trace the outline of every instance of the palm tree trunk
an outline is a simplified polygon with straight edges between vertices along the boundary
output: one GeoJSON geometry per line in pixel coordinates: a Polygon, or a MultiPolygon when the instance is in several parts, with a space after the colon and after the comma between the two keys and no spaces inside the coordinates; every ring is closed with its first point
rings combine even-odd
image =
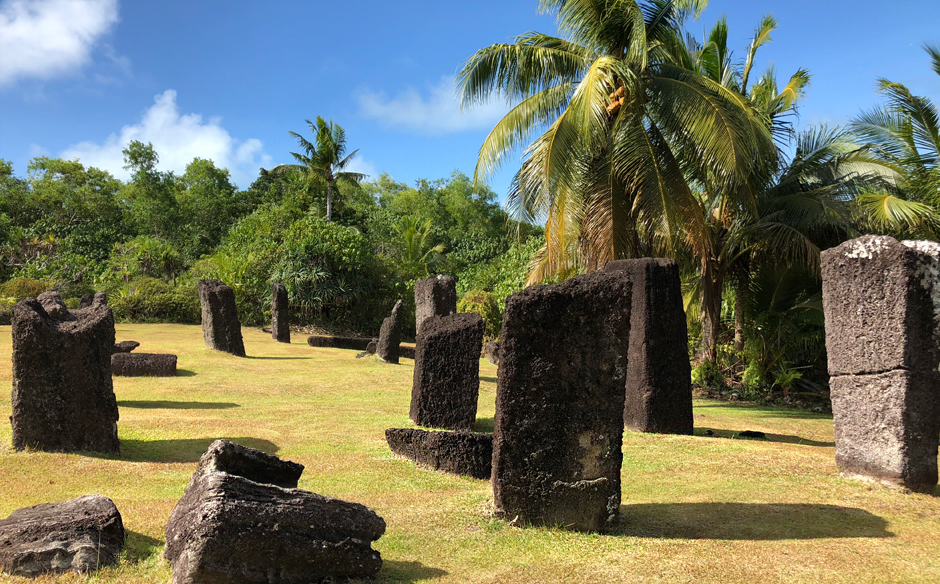
{"type": "Polygon", "coordinates": [[[735,310],[735,326],[734,349],[737,353],[744,349],[744,323],[746,307],[748,302],[748,288],[746,282],[739,282],[736,287],[735,310]]]}
{"type": "Polygon", "coordinates": [[[715,361],[717,356],[717,345],[720,328],[723,282],[723,275],[714,261],[706,261],[701,278],[702,337],[698,358],[715,361]]]}
{"type": "Polygon", "coordinates": [[[327,182],[327,187],[326,210],[326,221],[331,223],[332,198],[332,182],[327,182]]]}

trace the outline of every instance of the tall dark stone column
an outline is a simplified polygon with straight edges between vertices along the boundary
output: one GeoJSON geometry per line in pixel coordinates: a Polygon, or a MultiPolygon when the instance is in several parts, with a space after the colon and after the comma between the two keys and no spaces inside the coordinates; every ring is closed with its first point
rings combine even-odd
{"type": "Polygon", "coordinates": [[[645,258],[613,261],[607,264],[606,271],[619,271],[625,273],[633,284],[631,327],[624,418],[626,427],[643,432],[682,434],[693,434],[691,367],[688,355],[688,334],[678,267],[674,260],[645,258]]]}
{"type": "Polygon", "coordinates": [[[398,300],[392,310],[391,315],[383,320],[376,348],[376,353],[383,361],[391,363],[399,363],[400,351],[400,340],[401,332],[400,315],[403,305],[402,300],[398,300]]]}
{"type": "Polygon", "coordinates": [[[416,334],[420,335],[421,324],[430,316],[448,316],[457,312],[456,282],[451,276],[443,275],[438,275],[434,277],[418,281],[415,287],[416,321],[416,334]]]}
{"type": "MultiPolygon", "coordinates": [[[[12,318],[13,354],[12,423],[14,448],[74,452],[78,451],[119,452],[119,443],[117,430],[118,412],[111,376],[111,354],[115,338],[114,318],[107,305],[97,304],[74,313],[55,311],[59,318],[53,318],[37,300],[29,298],[14,305],[12,318]]],[[[47,296],[43,300],[51,307],[58,306],[54,298],[47,296]]]]}
{"type": "Polygon", "coordinates": [[[836,463],[843,474],[862,477],[923,492],[932,492],[938,481],[937,457],[940,428],[940,355],[940,244],[933,242],[899,242],[888,236],[863,236],[822,253],[823,300],[826,325],[826,341],[836,444],[836,463]]]}
{"type": "Polygon", "coordinates": [[[290,315],[288,293],[286,287],[280,283],[271,284],[272,306],[271,304],[272,320],[271,326],[273,339],[279,342],[290,343],[290,315]]]}
{"type": "Polygon", "coordinates": [[[209,348],[230,353],[242,357],[246,356],[236,306],[234,292],[231,288],[218,280],[199,280],[198,289],[201,304],[202,324],[205,344],[209,348]]]}
{"type": "Polygon", "coordinates": [[[557,525],[583,531],[601,531],[609,527],[617,515],[621,499],[620,486],[624,402],[631,314],[632,284],[623,272],[596,272],[571,279],[559,285],[530,287],[507,298],[502,325],[496,404],[492,482],[496,512],[503,517],[537,525],[557,525]]]}

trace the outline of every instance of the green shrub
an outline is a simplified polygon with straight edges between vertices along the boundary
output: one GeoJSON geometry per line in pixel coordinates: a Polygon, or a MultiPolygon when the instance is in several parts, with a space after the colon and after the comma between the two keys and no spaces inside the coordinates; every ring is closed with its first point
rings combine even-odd
{"type": "Polygon", "coordinates": [[[21,277],[16,277],[0,285],[0,297],[7,298],[12,298],[18,301],[28,297],[35,297],[46,291],[50,288],[50,284],[39,280],[21,277]]]}
{"type": "Polygon", "coordinates": [[[0,325],[11,325],[12,308],[17,302],[15,298],[0,298],[0,325]]]}
{"type": "Polygon", "coordinates": [[[462,313],[469,312],[475,312],[481,315],[485,324],[484,335],[486,340],[496,340],[499,336],[501,325],[501,314],[500,309],[495,297],[492,293],[477,289],[468,292],[457,302],[457,310],[462,313]]]}
{"type": "Polygon", "coordinates": [[[188,324],[200,323],[201,311],[195,282],[188,281],[175,286],[154,278],[141,277],[108,291],[109,295],[109,303],[116,320],[127,322],[170,322],[188,324]]]}

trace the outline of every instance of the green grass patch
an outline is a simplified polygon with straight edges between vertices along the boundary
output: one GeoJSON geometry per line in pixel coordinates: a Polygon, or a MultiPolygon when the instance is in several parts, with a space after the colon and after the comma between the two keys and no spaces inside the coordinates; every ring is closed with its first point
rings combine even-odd
{"type": "MultiPolygon", "coordinates": [[[[116,456],[12,451],[10,423],[0,425],[0,518],[21,507],[97,492],[115,499],[130,535],[122,563],[89,576],[69,575],[17,582],[86,582],[146,584],[170,581],[170,567],[162,558],[165,522],[209,442],[224,437],[306,465],[300,487],[368,505],[385,518],[389,530],[375,545],[386,561],[376,582],[493,583],[594,582],[940,582],[940,488],[932,495],[900,493],[840,478],[834,464],[832,417],[787,409],[695,400],[695,436],[669,436],[625,432],[621,520],[613,534],[582,534],[553,529],[512,526],[491,517],[492,493],[488,482],[423,470],[389,453],[383,437],[386,427],[412,427],[408,418],[413,361],[391,366],[373,358],[355,359],[355,351],[310,348],[299,334],[291,345],[278,343],[257,329],[244,329],[248,360],[205,349],[199,326],[120,324],[117,339],[141,341],[139,351],[177,353],[181,375],[175,378],[115,378],[122,452],[116,456]],[[766,439],[741,439],[743,430],[764,431],[766,439]]],[[[493,430],[496,368],[482,360],[477,431],[493,430]]],[[[10,326],[0,328],[0,420],[10,415],[10,326]]]]}

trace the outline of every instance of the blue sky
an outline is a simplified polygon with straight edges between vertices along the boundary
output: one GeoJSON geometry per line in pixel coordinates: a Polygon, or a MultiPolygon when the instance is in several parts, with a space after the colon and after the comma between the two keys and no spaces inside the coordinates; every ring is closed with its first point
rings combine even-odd
{"type": "MultiPolygon", "coordinates": [[[[246,189],[259,169],[288,161],[296,145],[288,130],[310,135],[304,120],[323,116],[345,127],[349,146],[359,150],[356,169],[374,176],[385,171],[401,182],[447,177],[455,168],[472,175],[479,144],[508,106],[499,102],[461,113],[453,94],[453,79],[462,62],[478,49],[530,30],[555,33],[554,17],[537,14],[537,0],[318,1],[178,0],[145,1],[87,0],[0,0],[0,157],[14,162],[14,173],[24,177],[29,159],[38,154],[76,158],[125,178],[120,151],[130,139],[154,142],[163,169],[181,172],[194,156],[212,159],[231,170],[234,182],[246,189]]],[[[940,78],[929,69],[922,43],[940,44],[940,0],[851,1],[845,0],[712,0],[701,19],[688,25],[700,39],[721,14],[727,15],[734,54],[740,59],[763,14],[772,13],[780,22],[771,42],[758,53],[757,72],[773,62],[782,83],[798,67],[807,67],[814,76],[798,124],[840,124],[879,101],[873,85],[879,76],[907,84],[915,93],[940,101],[940,78]]],[[[502,197],[517,163],[511,163],[491,181],[492,188],[502,197]]]]}

